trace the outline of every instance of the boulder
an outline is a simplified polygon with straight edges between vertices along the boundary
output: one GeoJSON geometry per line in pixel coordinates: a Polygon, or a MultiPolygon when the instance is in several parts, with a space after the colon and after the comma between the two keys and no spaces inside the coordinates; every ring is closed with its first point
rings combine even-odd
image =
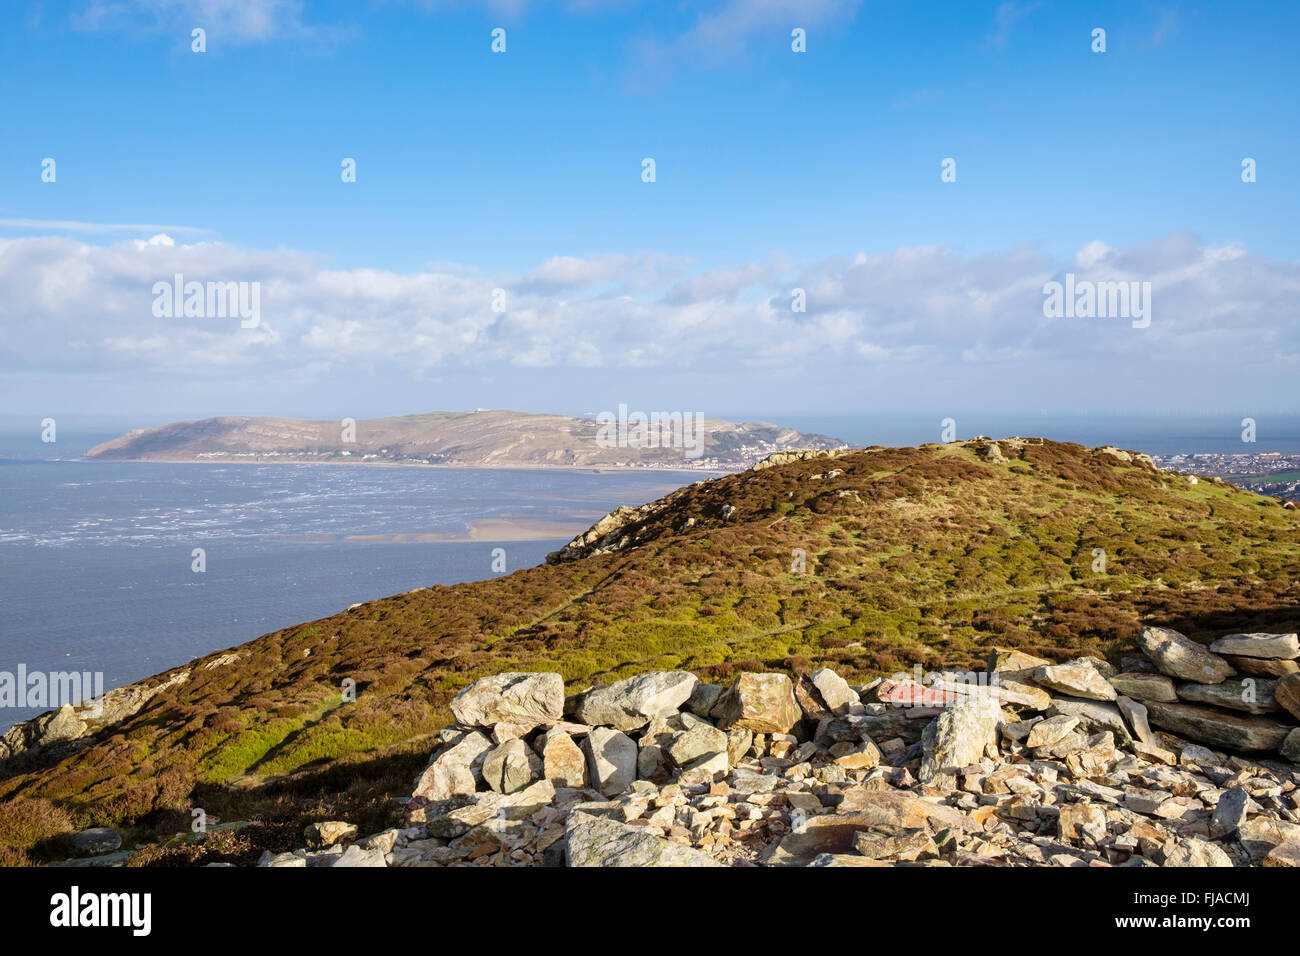
{"type": "Polygon", "coordinates": [[[1139,672],[1122,672],[1109,678],[1110,683],[1118,693],[1137,700],[1152,700],[1160,702],[1172,703],[1178,700],[1173,681],[1164,674],[1139,672]]]}
{"type": "Polygon", "coordinates": [[[1300,727],[1290,731],[1279,748],[1280,755],[1293,763],[1300,764],[1300,727]]]}
{"type": "Polygon", "coordinates": [[[1138,644],[1163,673],[1181,680],[1207,684],[1219,683],[1235,674],[1225,660],[1175,630],[1161,627],[1143,627],[1138,644]]]}
{"type": "Polygon", "coordinates": [[[479,679],[461,691],[451,702],[450,708],[458,723],[472,727],[492,727],[499,723],[534,726],[555,724],[563,719],[564,690],[562,677],[556,673],[507,672],[479,679]]]}
{"type": "Polygon", "coordinates": [[[1252,804],[1249,795],[1241,786],[1229,788],[1221,794],[1213,812],[1209,827],[1209,836],[1216,839],[1232,835],[1245,820],[1248,810],[1252,804]]]}
{"type": "Polygon", "coordinates": [[[1165,859],[1162,865],[1166,867],[1233,867],[1232,861],[1222,849],[1213,843],[1193,837],[1188,837],[1174,842],[1173,846],[1166,850],[1165,859]]]}
{"type": "Polygon", "coordinates": [[[586,759],[581,749],[575,742],[570,734],[557,728],[552,728],[538,737],[534,744],[535,749],[542,760],[542,777],[558,787],[583,788],[586,783],[586,759]]]}
{"type": "Polygon", "coordinates": [[[693,848],[670,842],[649,832],[645,828],[629,826],[616,820],[575,809],[569,816],[565,826],[565,859],[569,867],[713,867],[721,865],[707,854],[693,848]]]}
{"type": "Polygon", "coordinates": [[[1276,681],[1266,678],[1247,677],[1229,679],[1217,684],[1182,683],[1177,686],[1177,694],[1181,700],[1212,705],[1253,714],[1275,713],[1281,710],[1275,698],[1276,681]]]}
{"type": "Polygon", "coordinates": [[[355,825],[340,821],[323,821],[309,824],[304,828],[304,837],[307,846],[314,850],[322,850],[338,844],[349,844],[355,841],[358,835],[358,829],[355,825]]]}
{"type": "Polygon", "coordinates": [[[1239,673],[1252,676],[1279,677],[1294,673],[1300,672],[1300,662],[1293,660],[1254,658],[1237,656],[1225,656],[1225,660],[1239,673]]]}
{"type": "Polygon", "coordinates": [[[1210,645],[1210,651],[1217,654],[1269,659],[1294,659],[1300,656],[1300,637],[1295,633],[1276,634],[1266,633],[1243,633],[1227,635],[1219,638],[1210,645]]]}
{"type": "Polygon", "coordinates": [[[652,718],[673,714],[689,700],[697,683],[694,675],[684,671],[661,672],[643,674],[588,691],[579,701],[576,712],[577,718],[586,724],[610,727],[626,732],[644,727],[652,718]]]}
{"type": "Polygon", "coordinates": [[[1024,742],[1027,747],[1033,748],[1055,744],[1072,732],[1080,723],[1079,718],[1063,714],[1036,721],[1026,736],[1024,742]]]}
{"type": "Polygon", "coordinates": [[[1034,681],[1040,685],[1065,694],[1085,699],[1104,701],[1113,701],[1117,695],[1116,689],[1106,680],[1091,661],[1084,659],[1077,659],[1066,663],[1040,667],[1034,673],[1034,681]]]}
{"type": "Polygon", "coordinates": [[[689,727],[673,736],[667,748],[667,753],[679,767],[685,767],[701,757],[721,752],[725,756],[728,749],[728,736],[726,732],[715,727],[704,720],[695,719],[689,727]]]}
{"type": "Polygon", "coordinates": [[[927,727],[922,739],[923,757],[919,778],[922,783],[943,783],[942,777],[953,773],[962,768],[979,762],[988,750],[996,753],[999,723],[1004,719],[996,698],[981,695],[960,698],[950,705],[927,727]]]}
{"type": "Polygon", "coordinates": [[[492,747],[492,742],[487,736],[476,730],[462,734],[451,746],[435,752],[434,757],[418,779],[412,796],[432,801],[446,800],[454,796],[474,793],[482,776],[481,768],[484,757],[492,747]]]}
{"type": "Polygon", "coordinates": [[[1057,697],[1047,712],[1048,717],[1062,714],[1079,718],[1081,725],[1090,732],[1111,731],[1121,743],[1127,742],[1131,736],[1116,704],[1108,702],[1065,697],[1057,697]]]}
{"type": "Polygon", "coordinates": [[[812,672],[810,676],[811,681],[832,714],[836,716],[842,716],[852,712],[861,705],[859,696],[842,677],[829,668],[822,668],[812,672]]]}
{"type": "Polygon", "coordinates": [[[1278,679],[1274,687],[1274,694],[1276,702],[1295,719],[1300,719],[1300,673],[1292,673],[1278,679]]]}
{"type": "Polygon", "coordinates": [[[122,837],[115,829],[108,827],[96,827],[83,830],[75,834],[72,838],[73,849],[81,856],[94,856],[112,853],[120,848],[122,844],[122,837]]]}
{"type": "Polygon", "coordinates": [[[529,786],[543,771],[543,760],[528,747],[522,739],[512,738],[497,746],[485,755],[482,767],[483,778],[493,791],[504,794],[512,794],[529,786]]]}
{"type": "Polygon", "coordinates": [[[583,744],[587,757],[589,783],[595,789],[607,796],[614,796],[626,790],[637,779],[637,764],[638,750],[636,742],[620,731],[604,727],[593,727],[583,744]]]}
{"type": "Polygon", "coordinates": [[[1163,729],[1209,746],[1244,752],[1254,752],[1277,749],[1290,732],[1290,727],[1266,718],[1229,712],[1197,704],[1170,704],[1148,701],[1147,706],[1150,722],[1163,729]]]}
{"type": "Polygon", "coordinates": [[[697,682],[683,708],[683,709],[702,718],[707,718],[724,690],[723,685],[701,682],[697,682]]]}
{"type": "Polygon", "coordinates": [[[788,733],[802,718],[802,713],[796,702],[790,678],[784,674],[764,673],[746,673],[740,675],[720,697],[711,715],[722,730],[745,729],[758,733],[788,733]]]}

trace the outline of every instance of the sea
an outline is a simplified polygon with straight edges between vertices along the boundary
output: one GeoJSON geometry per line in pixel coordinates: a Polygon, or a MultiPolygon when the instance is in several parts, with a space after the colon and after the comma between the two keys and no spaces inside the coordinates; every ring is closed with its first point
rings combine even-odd
{"type": "MultiPolygon", "coordinates": [[[[91,673],[107,688],[120,686],[271,631],[336,613],[350,605],[424,586],[483,579],[540,563],[570,536],[520,541],[428,540],[428,536],[463,536],[471,522],[497,519],[519,523],[566,522],[580,530],[620,505],[638,505],[708,476],[697,471],[637,470],[613,472],[346,465],[106,462],[81,460],[84,450],[121,432],[59,433],[57,444],[42,444],[37,426],[0,435],[0,673],[91,673]],[[204,571],[195,571],[195,549],[202,549],[204,571]],[[397,535],[426,536],[425,540],[386,541],[397,535]]],[[[1092,445],[1110,444],[1158,455],[1257,452],[1300,453],[1300,416],[1259,418],[1256,445],[1243,445],[1238,417],[1080,418],[992,415],[957,421],[958,435],[1040,435],[1092,445]]],[[[936,416],[901,419],[848,414],[837,416],[747,416],[841,438],[852,445],[938,442],[941,423],[936,416]]],[[[0,731],[48,708],[0,705],[0,731]]]]}

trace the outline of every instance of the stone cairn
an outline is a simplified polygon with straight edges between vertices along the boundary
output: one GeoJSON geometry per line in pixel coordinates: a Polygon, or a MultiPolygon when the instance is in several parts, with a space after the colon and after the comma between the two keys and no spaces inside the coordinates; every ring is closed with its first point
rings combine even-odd
{"type": "Polygon", "coordinates": [[[1090,656],[1059,664],[1016,651],[994,651],[984,673],[945,672],[877,680],[854,688],[828,668],[805,674],[743,673],[727,687],[704,683],[688,672],[650,672],[566,698],[560,674],[505,673],[477,680],[452,701],[456,725],[447,728],[406,805],[407,825],[357,840],[356,828],[339,820],[309,825],[306,849],[263,857],[259,866],[423,866],[474,865],[663,866],[837,865],[1188,866],[1300,866],[1300,645],[1295,634],[1231,634],[1205,647],[1170,629],[1148,626],[1139,637],[1145,659],[1126,658],[1119,669],[1090,656]]]}

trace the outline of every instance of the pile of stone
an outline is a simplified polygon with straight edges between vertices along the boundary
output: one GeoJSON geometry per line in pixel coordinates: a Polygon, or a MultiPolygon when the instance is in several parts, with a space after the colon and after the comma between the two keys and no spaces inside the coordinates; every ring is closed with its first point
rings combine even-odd
{"type": "Polygon", "coordinates": [[[777,865],[1300,866],[1300,645],[1295,634],[1233,634],[1205,647],[1170,629],[1150,627],[1139,638],[1146,659],[1125,659],[1119,669],[1091,656],[1059,664],[1016,651],[994,651],[984,672],[901,675],[854,688],[828,668],[806,674],[744,673],[727,687],[703,683],[687,672],[651,672],[567,697],[558,673],[505,673],[470,684],[451,703],[456,725],[446,728],[406,807],[408,825],[356,841],[356,828],[338,821],[311,825],[306,849],[262,858],[262,866],[424,866],[477,865],[666,866],[777,865]]]}

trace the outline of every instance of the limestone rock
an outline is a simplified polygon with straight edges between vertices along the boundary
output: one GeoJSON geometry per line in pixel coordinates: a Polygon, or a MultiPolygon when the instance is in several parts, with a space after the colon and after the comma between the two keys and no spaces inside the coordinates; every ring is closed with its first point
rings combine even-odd
{"type": "Polygon", "coordinates": [[[636,780],[638,750],[636,742],[622,732],[604,727],[594,727],[583,743],[588,763],[588,778],[591,786],[606,796],[614,796],[623,792],[636,780]]]}
{"type": "Polygon", "coordinates": [[[744,673],[740,675],[720,697],[712,713],[718,727],[724,730],[745,729],[758,733],[788,733],[802,718],[802,713],[796,703],[790,678],[783,674],[744,673]]]}
{"type": "Polygon", "coordinates": [[[555,724],[563,719],[564,690],[562,677],[556,673],[509,672],[482,678],[464,689],[451,701],[450,708],[458,723],[472,727],[492,727],[500,723],[535,726],[555,724]]]}
{"type": "Polygon", "coordinates": [[[543,771],[542,759],[528,747],[522,739],[512,738],[494,748],[485,755],[482,768],[484,780],[493,791],[504,794],[512,794],[529,786],[543,771]]]}
{"type": "Polygon", "coordinates": [[[1036,683],[1062,693],[1085,699],[1104,701],[1113,701],[1117,695],[1115,688],[1104,678],[1091,661],[1083,659],[1078,659],[1066,663],[1041,667],[1034,672],[1034,679],[1036,683]]]}
{"type": "Polygon", "coordinates": [[[842,677],[829,668],[822,668],[811,672],[810,679],[833,716],[842,716],[852,712],[861,705],[859,696],[842,677]]]}
{"type": "Polygon", "coordinates": [[[1062,714],[1036,722],[1029,732],[1025,740],[1025,746],[1032,748],[1053,745],[1073,731],[1079,725],[1079,718],[1062,714]]]}
{"type": "Polygon", "coordinates": [[[1164,674],[1183,680],[1206,684],[1220,683],[1235,674],[1227,662],[1201,645],[1172,629],[1160,627],[1143,627],[1138,644],[1164,674]]]}
{"type": "Polygon", "coordinates": [[[1240,786],[1231,788],[1223,793],[1216,804],[1209,826],[1209,835],[1213,838],[1221,838],[1233,834],[1245,820],[1248,809],[1252,802],[1244,789],[1240,786]]]}
{"type": "Polygon", "coordinates": [[[1300,656],[1300,637],[1295,633],[1276,634],[1266,633],[1243,633],[1227,635],[1219,638],[1210,645],[1210,651],[1217,654],[1270,659],[1294,659],[1300,656]]]}
{"type": "Polygon", "coordinates": [[[1162,674],[1135,672],[1123,672],[1113,676],[1108,680],[1118,693],[1137,700],[1150,700],[1169,703],[1177,702],[1178,698],[1172,679],[1162,674]]]}
{"type": "Polygon", "coordinates": [[[695,676],[687,672],[675,671],[671,672],[652,672],[618,681],[605,687],[596,688],[581,696],[576,713],[579,720],[593,726],[600,725],[627,732],[644,727],[653,718],[674,713],[689,700],[697,682],[695,676]]]}
{"type": "Polygon", "coordinates": [[[412,795],[431,801],[445,800],[457,795],[473,794],[480,778],[483,759],[492,746],[491,740],[479,731],[471,731],[464,734],[452,745],[438,752],[417,781],[412,795]]]}
{"type": "Polygon", "coordinates": [[[1278,845],[1268,852],[1263,861],[1263,867],[1289,867],[1293,868],[1300,867],[1300,840],[1291,840],[1278,845]]]}
{"type": "Polygon", "coordinates": [[[1177,694],[1181,700],[1213,705],[1227,709],[1254,714],[1274,713],[1281,710],[1275,698],[1276,681],[1266,678],[1247,677],[1229,679],[1217,684],[1182,683],[1177,686],[1177,694]]]}
{"type": "Polygon", "coordinates": [[[1257,658],[1225,655],[1225,660],[1236,670],[1242,674],[1251,676],[1280,677],[1290,674],[1300,672],[1300,662],[1293,660],[1257,658]]]}
{"type": "Polygon", "coordinates": [[[609,818],[575,810],[569,816],[565,829],[565,858],[570,867],[712,867],[721,865],[707,854],[695,849],[670,842],[641,828],[629,826],[609,818]]]}
{"type": "Polygon", "coordinates": [[[1300,764],[1300,727],[1290,731],[1279,748],[1280,755],[1293,763],[1300,764]]]}
{"type": "Polygon", "coordinates": [[[575,742],[570,734],[558,728],[553,728],[538,737],[534,744],[535,750],[542,759],[542,777],[557,787],[583,788],[586,782],[586,759],[581,749],[575,742]]]}
{"type": "Polygon", "coordinates": [[[1193,837],[1189,837],[1178,841],[1167,851],[1163,866],[1170,867],[1232,867],[1232,861],[1224,851],[1215,844],[1193,837]]]}
{"type": "Polygon", "coordinates": [[[1274,688],[1275,701],[1294,718],[1300,720],[1300,673],[1286,675],[1278,679],[1274,688]]]}
{"type": "Polygon", "coordinates": [[[1244,752],[1277,750],[1292,728],[1267,718],[1238,714],[1196,704],[1171,704],[1148,702],[1147,707],[1151,723],[1168,731],[1211,746],[1244,752]]]}
{"type": "Polygon", "coordinates": [[[701,682],[697,682],[683,708],[687,711],[702,718],[707,718],[715,705],[719,696],[723,693],[724,689],[723,685],[701,682]]]}
{"type": "Polygon", "coordinates": [[[326,849],[337,844],[350,844],[356,840],[358,833],[358,829],[355,825],[340,821],[323,821],[309,824],[305,827],[304,834],[306,845],[310,848],[316,850],[326,849]]]}
{"type": "Polygon", "coordinates": [[[954,773],[961,768],[980,762],[988,748],[996,752],[998,727],[1003,717],[998,701],[987,694],[960,698],[952,704],[928,726],[922,740],[924,756],[919,777],[922,783],[938,782],[941,775],[954,773]]]}

